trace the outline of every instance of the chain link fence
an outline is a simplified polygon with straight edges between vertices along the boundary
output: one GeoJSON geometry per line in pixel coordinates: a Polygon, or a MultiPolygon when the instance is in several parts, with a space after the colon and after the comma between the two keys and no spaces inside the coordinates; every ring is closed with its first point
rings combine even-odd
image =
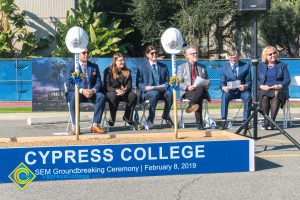
{"type": "MultiPolygon", "coordinates": [[[[13,101],[13,102],[24,101],[32,101],[32,81],[35,77],[32,77],[32,60],[0,60],[0,102],[13,101]]],[[[219,88],[220,73],[221,67],[227,60],[199,60],[199,63],[204,64],[207,68],[211,86],[209,90],[212,99],[220,99],[221,95],[221,92],[219,88]]],[[[291,77],[300,76],[300,59],[282,59],[282,61],[288,64],[289,70],[291,77]]],[[[295,86],[290,86],[290,97],[294,99],[300,99],[300,92],[299,87],[295,86]]],[[[171,60],[163,60],[162,62],[167,65],[171,75],[172,73],[171,60]]],[[[177,60],[176,64],[177,66],[185,62],[185,60],[177,60]]],[[[92,58],[97,59],[101,64],[101,59],[108,59],[106,58],[92,58]]],[[[250,63],[250,60],[248,59],[242,61],[250,63]]],[[[134,59],[133,57],[128,59],[134,59]]]]}

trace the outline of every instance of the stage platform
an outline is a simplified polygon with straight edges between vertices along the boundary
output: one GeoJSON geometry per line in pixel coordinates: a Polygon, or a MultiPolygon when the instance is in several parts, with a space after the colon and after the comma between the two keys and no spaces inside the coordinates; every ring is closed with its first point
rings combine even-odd
{"type": "Polygon", "coordinates": [[[80,135],[80,140],[76,141],[75,136],[22,137],[12,138],[0,138],[0,167],[3,171],[0,175],[0,182],[12,182],[18,176],[19,183],[15,183],[21,188],[27,186],[20,184],[30,180],[40,181],[74,179],[104,178],[123,177],[156,176],[186,174],[211,173],[238,172],[245,172],[254,171],[254,141],[250,139],[229,132],[209,130],[205,131],[199,131],[188,129],[180,129],[177,140],[171,128],[170,131],[159,133],[148,132],[129,134],[88,134],[80,135]]]}

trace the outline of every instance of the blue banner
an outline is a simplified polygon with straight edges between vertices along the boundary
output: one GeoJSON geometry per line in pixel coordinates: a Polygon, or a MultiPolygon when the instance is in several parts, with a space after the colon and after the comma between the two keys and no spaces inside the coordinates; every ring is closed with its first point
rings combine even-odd
{"type": "Polygon", "coordinates": [[[130,144],[114,145],[76,146],[54,147],[12,148],[4,148],[0,149],[0,182],[14,182],[20,186],[20,188],[25,187],[28,182],[37,181],[74,179],[106,178],[121,177],[156,176],[182,174],[215,173],[228,172],[244,172],[253,170],[253,142],[248,140],[216,141],[192,142],[166,143],[130,144]]]}

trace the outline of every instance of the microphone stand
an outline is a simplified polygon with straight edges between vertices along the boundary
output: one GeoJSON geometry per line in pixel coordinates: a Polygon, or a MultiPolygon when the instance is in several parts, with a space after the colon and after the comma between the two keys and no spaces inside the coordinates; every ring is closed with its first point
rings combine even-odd
{"type": "Polygon", "coordinates": [[[244,133],[243,136],[244,136],[255,139],[256,140],[265,138],[275,136],[282,134],[289,140],[300,150],[300,144],[290,135],[283,129],[273,120],[265,113],[261,110],[259,102],[257,102],[257,70],[259,62],[257,58],[254,58],[250,60],[254,68],[253,85],[254,92],[253,93],[253,99],[252,106],[251,110],[253,111],[249,117],[247,119],[244,124],[237,129],[236,134],[240,134],[241,136],[240,132],[244,129],[244,133]],[[264,118],[266,120],[271,124],[277,128],[280,132],[278,133],[267,135],[262,137],[258,137],[257,132],[257,116],[259,112],[264,118]],[[248,127],[249,127],[249,123],[253,118],[253,137],[249,136],[246,135],[248,127]]]}

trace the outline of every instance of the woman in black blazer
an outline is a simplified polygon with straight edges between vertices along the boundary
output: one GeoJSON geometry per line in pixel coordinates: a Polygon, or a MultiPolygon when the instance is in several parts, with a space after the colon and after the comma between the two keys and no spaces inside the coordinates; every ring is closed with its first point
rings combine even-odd
{"type": "Polygon", "coordinates": [[[115,121],[116,117],[116,114],[120,101],[124,101],[127,102],[124,115],[123,120],[127,122],[131,125],[133,125],[133,112],[135,107],[137,103],[137,95],[132,91],[132,80],[131,71],[126,67],[125,60],[124,56],[120,53],[115,53],[113,56],[112,63],[107,69],[106,67],[104,74],[105,88],[107,91],[106,95],[109,105],[111,117],[108,122],[110,126],[114,126],[115,121]]]}
{"type": "MultiPolygon", "coordinates": [[[[279,108],[280,106],[282,109],[286,101],[289,97],[289,93],[288,89],[290,82],[290,77],[288,69],[287,64],[281,62],[277,60],[279,54],[275,47],[271,46],[268,46],[263,49],[262,56],[262,62],[258,66],[258,96],[261,103],[261,107],[262,111],[268,115],[271,110],[271,118],[275,121],[279,108]]],[[[266,130],[276,128],[273,126],[269,127],[269,125],[266,120],[264,126],[266,130]]]]}

